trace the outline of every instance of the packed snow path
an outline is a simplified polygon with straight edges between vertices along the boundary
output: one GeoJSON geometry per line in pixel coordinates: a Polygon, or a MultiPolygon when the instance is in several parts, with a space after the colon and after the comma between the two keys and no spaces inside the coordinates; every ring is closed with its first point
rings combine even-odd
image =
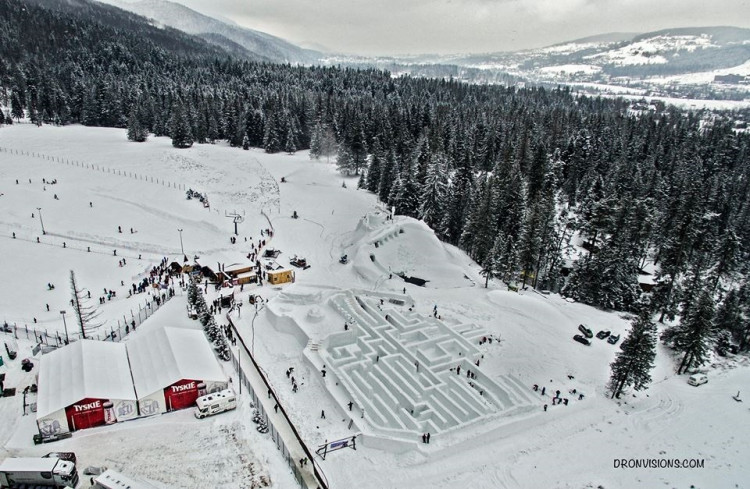
{"type": "MultiPolygon", "coordinates": [[[[314,489],[320,487],[313,468],[309,461],[303,466],[299,461],[308,459],[307,454],[283,410],[279,412],[279,404],[277,398],[272,393],[258,370],[242,337],[228,314],[227,318],[232,326],[234,335],[239,339],[241,347],[232,352],[239,361],[239,365],[242,370],[242,378],[252,389],[255,393],[256,401],[261,404],[267,418],[280,437],[289,453],[289,457],[303,480],[303,487],[314,489]],[[268,395],[262,395],[265,391],[268,395]]],[[[310,462],[315,463],[315,459],[310,462]]]]}

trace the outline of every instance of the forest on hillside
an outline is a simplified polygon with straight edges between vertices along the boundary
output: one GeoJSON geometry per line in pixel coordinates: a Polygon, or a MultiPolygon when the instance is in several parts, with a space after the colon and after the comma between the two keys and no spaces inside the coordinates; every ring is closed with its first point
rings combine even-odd
{"type": "Polygon", "coordinates": [[[664,337],[679,349],[690,320],[710,322],[710,328],[694,332],[709,344],[750,348],[750,287],[747,283],[750,246],[750,138],[719,118],[710,121],[696,113],[672,109],[636,118],[627,115],[627,101],[573,96],[567,89],[523,88],[464,84],[449,80],[392,76],[383,71],[266,64],[237,60],[201,40],[170,29],[157,29],[132,14],[84,0],[46,1],[0,0],[0,104],[9,108],[2,121],[7,125],[25,118],[37,124],[72,124],[128,128],[128,137],[139,142],[151,135],[171,137],[176,148],[225,140],[239,148],[260,147],[271,153],[310,149],[312,157],[335,155],[342,172],[360,176],[360,185],[400,214],[424,220],[442,240],[462,248],[481,266],[484,276],[514,285],[561,291],[566,296],[600,307],[634,312],[646,304],[661,320],[683,318],[664,337]],[[656,263],[655,290],[644,300],[637,278],[644,265],[656,263]],[[585,238],[585,252],[570,263],[565,254],[567,240],[576,232],[585,238]]]}

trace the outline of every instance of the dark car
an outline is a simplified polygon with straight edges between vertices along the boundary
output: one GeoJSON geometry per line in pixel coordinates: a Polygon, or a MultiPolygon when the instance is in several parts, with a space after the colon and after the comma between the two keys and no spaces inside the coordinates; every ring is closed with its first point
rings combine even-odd
{"type": "Polygon", "coordinates": [[[56,458],[72,462],[73,464],[77,463],[77,458],[75,452],[50,452],[41,458],[56,458]]]}
{"type": "Polygon", "coordinates": [[[72,433],[68,432],[59,433],[45,436],[39,434],[33,434],[33,440],[34,444],[48,443],[68,438],[72,437],[72,433]]]}
{"type": "Polygon", "coordinates": [[[588,339],[581,335],[576,335],[572,338],[576,341],[585,345],[590,345],[591,343],[588,339]]]}
{"type": "Polygon", "coordinates": [[[620,339],[620,335],[619,334],[617,335],[612,335],[607,338],[608,343],[612,344],[612,345],[616,344],[619,340],[620,339]]]}
{"type": "Polygon", "coordinates": [[[604,339],[610,336],[611,332],[608,330],[600,330],[596,335],[597,338],[600,339],[604,339]]]}
{"type": "Polygon", "coordinates": [[[587,338],[592,338],[593,336],[593,332],[583,324],[580,324],[578,328],[585,336],[587,338]]]}

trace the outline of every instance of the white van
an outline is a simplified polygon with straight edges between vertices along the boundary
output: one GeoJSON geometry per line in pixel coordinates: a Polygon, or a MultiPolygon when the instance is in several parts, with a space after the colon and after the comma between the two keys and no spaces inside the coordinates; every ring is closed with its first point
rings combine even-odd
{"type": "Polygon", "coordinates": [[[196,407],[194,411],[195,418],[203,418],[207,416],[211,416],[228,410],[235,409],[237,405],[235,393],[232,389],[226,389],[221,391],[202,396],[196,399],[196,407]]]}
{"type": "Polygon", "coordinates": [[[688,380],[688,384],[694,386],[698,386],[704,384],[708,382],[708,377],[704,374],[694,374],[690,376],[688,380]]]}

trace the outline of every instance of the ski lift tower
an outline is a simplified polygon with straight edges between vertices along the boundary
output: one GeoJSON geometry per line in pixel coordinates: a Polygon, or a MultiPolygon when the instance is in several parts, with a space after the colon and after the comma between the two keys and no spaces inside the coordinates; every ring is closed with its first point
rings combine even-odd
{"type": "Polygon", "coordinates": [[[238,224],[243,222],[244,220],[244,216],[240,215],[235,211],[231,213],[225,212],[225,217],[228,217],[233,219],[234,227],[234,233],[237,237],[238,233],[238,224]]]}

